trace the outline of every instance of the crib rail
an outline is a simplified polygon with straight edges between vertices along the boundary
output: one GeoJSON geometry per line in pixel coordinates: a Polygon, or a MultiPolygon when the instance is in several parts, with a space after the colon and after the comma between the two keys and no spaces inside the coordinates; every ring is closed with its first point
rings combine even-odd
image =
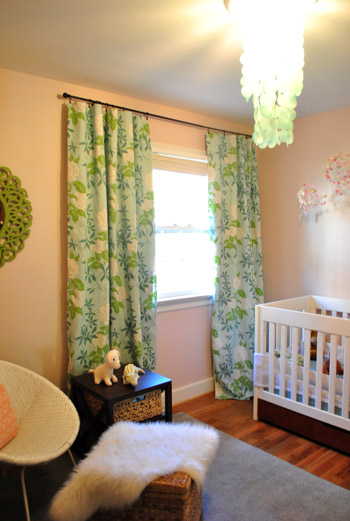
{"type": "Polygon", "coordinates": [[[254,395],[254,417],[257,418],[257,398],[261,398],[289,409],[350,431],[349,409],[350,405],[350,311],[347,300],[339,304],[339,299],[328,299],[321,297],[302,297],[283,301],[278,308],[277,303],[256,306],[256,339],[255,346],[256,356],[265,357],[258,367],[265,367],[264,384],[256,384],[254,395]]]}

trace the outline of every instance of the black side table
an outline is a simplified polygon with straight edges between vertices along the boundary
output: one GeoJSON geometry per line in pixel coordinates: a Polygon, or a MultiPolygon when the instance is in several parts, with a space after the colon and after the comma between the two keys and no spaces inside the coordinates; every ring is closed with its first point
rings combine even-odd
{"type": "Polygon", "coordinates": [[[97,440],[100,434],[109,426],[118,421],[116,410],[121,409],[123,414],[120,419],[135,421],[157,421],[162,420],[172,422],[172,383],[170,379],[145,369],[145,374],[140,376],[137,386],[124,385],[122,376],[124,368],[123,366],[114,372],[119,381],[108,386],[103,382],[96,386],[92,372],[71,378],[71,398],[80,416],[81,424],[75,447],[78,452],[86,452],[97,440]],[[161,411],[161,406],[157,408],[155,415],[149,407],[150,401],[156,394],[156,400],[160,400],[163,391],[165,396],[165,412],[161,411]],[[143,414],[142,407],[146,408],[141,420],[135,419],[132,414],[128,417],[128,410],[132,411],[133,406],[137,407],[143,414]],[[129,408],[123,412],[124,405],[129,408]]]}

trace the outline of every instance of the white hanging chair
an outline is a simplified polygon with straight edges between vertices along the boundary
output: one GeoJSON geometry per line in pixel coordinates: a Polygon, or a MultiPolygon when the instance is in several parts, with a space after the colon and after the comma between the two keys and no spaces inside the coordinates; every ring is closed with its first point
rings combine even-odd
{"type": "Polygon", "coordinates": [[[27,521],[30,521],[30,516],[24,477],[24,471],[26,466],[46,463],[58,457],[68,451],[74,464],[73,456],[69,450],[78,433],[80,423],[78,414],[71,400],[56,386],[43,377],[21,366],[8,362],[0,360],[0,383],[4,386],[19,424],[19,433],[0,450],[0,462],[22,466],[21,478],[27,521]]]}

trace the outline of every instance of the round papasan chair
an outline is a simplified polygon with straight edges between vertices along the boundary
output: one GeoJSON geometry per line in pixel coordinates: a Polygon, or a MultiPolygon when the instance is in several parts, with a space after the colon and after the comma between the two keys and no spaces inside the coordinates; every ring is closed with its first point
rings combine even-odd
{"type": "Polygon", "coordinates": [[[9,362],[0,360],[0,383],[4,387],[19,424],[18,432],[13,439],[0,449],[0,462],[21,466],[21,480],[27,520],[30,521],[30,516],[25,485],[24,474],[25,467],[28,466],[46,463],[60,456],[68,450],[74,464],[73,456],[69,450],[77,435],[79,428],[79,416],[71,400],[60,389],[45,378],[28,369],[9,362]]]}

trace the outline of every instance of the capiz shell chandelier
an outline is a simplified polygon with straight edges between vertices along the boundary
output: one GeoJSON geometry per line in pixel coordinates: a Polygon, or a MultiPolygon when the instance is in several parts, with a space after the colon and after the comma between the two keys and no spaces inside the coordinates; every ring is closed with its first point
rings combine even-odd
{"type": "Polygon", "coordinates": [[[304,31],[303,18],[305,14],[315,2],[315,0],[224,0],[227,9],[239,18],[242,36],[243,53],[240,59],[242,65],[241,92],[246,101],[252,98],[254,109],[254,124],[253,140],[259,148],[273,147],[282,143],[291,144],[293,140],[293,122],[296,116],[295,108],[297,104],[296,98],[301,94],[303,87],[303,70],[304,62],[303,35],[304,31]]]}

